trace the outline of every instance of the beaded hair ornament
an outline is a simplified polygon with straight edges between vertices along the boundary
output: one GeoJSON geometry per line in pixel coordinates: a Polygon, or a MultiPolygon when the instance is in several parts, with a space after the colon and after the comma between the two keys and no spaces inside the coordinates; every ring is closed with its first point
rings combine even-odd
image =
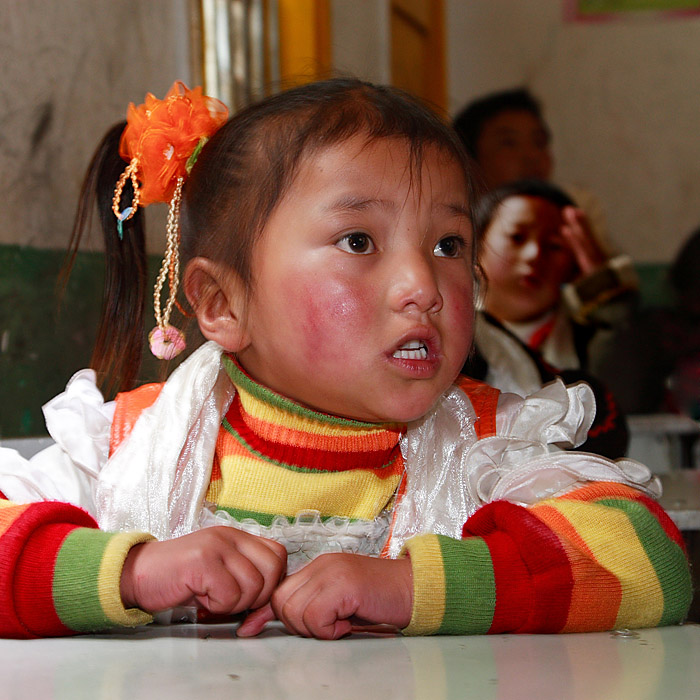
{"type": "Polygon", "coordinates": [[[179,256],[180,231],[179,218],[183,184],[205,143],[228,119],[228,111],[225,105],[216,99],[203,95],[201,86],[190,90],[182,82],[176,81],[162,101],[149,93],[141,105],[130,104],[127,113],[127,123],[120,140],[120,155],[128,164],[116,184],[112,208],[116,217],[119,237],[123,237],[123,222],[131,219],[139,208],[157,202],[169,202],[166,250],[154,290],[154,310],[156,325],[149,335],[149,345],[152,353],[160,359],[172,359],[186,347],[183,333],[170,324],[170,316],[174,306],[183,311],[176,299],[180,273],[179,256]],[[122,191],[128,179],[132,184],[133,194],[130,206],[120,209],[122,191]],[[167,278],[169,291],[165,305],[161,307],[161,295],[167,278]]]}

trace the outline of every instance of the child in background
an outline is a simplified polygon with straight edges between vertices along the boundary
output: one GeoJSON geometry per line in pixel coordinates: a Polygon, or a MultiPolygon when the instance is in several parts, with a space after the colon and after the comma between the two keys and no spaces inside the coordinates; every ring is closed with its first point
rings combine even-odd
{"type": "MultiPolygon", "coordinates": [[[[102,145],[87,181],[97,188],[107,245],[122,252],[110,257],[109,315],[137,318],[143,297],[127,282],[142,252],[141,204],[170,200],[168,252],[157,290],[169,283],[165,308],[157,296],[152,349],[168,357],[184,340],[168,321],[176,299],[181,242],[185,292],[206,342],[161,385],[145,385],[104,404],[90,370],[80,372],[44,410],[56,445],[27,463],[9,449],[0,451],[0,573],[0,629],[5,636],[59,635],[148,622],[152,613],[187,604],[225,615],[251,610],[238,636],[255,636],[275,616],[293,633],[327,639],[347,634],[354,622],[391,624],[409,634],[578,631],[677,623],[686,615],[692,591],[680,533],[655,501],[659,484],[642,465],[563,451],[585,439],[594,408],[589,387],[553,384],[527,400],[458,376],[472,342],[474,258],[470,211],[471,171],[454,133],[422,105],[397,91],[352,80],[333,80],[274,95],[222,124],[216,103],[178,85],[167,97],[130,110],[119,163],[116,129],[102,145]]],[[[116,372],[119,386],[132,379],[119,362],[136,339],[129,326],[106,326],[100,368],[116,372]]]]}
{"type": "Polygon", "coordinates": [[[544,119],[539,103],[526,89],[517,88],[487,95],[470,102],[455,117],[453,124],[468,153],[478,164],[486,186],[490,190],[507,183],[523,179],[550,180],[553,168],[553,157],[551,151],[551,132],[544,119]]]}
{"type": "Polygon", "coordinates": [[[501,389],[527,396],[558,375],[570,382],[585,379],[596,389],[598,410],[592,434],[597,440],[586,442],[585,449],[616,457],[624,455],[627,439],[626,428],[609,393],[595,379],[594,369],[615,327],[631,314],[635,303],[634,280],[626,280],[623,274],[613,275],[605,265],[605,258],[588,231],[585,217],[564,192],[542,180],[522,180],[499,187],[481,199],[476,210],[476,227],[481,234],[479,259],[485,279],[482,302],[475,329],[475,353],[462,371],[501,389]]]}
{"type": "MultiPolygon", "coordinates": [[[[470,156],[476,161],[487,191],[517,181],[527,179],[551,181],[554,167],[554,160],[551,149],[551,132],[537,99],[525,88],[516,88],[488,94],[474,100],[464,107],[454,120],[454,126],[470,156]]],[[[599,272],[590,284],[595,287],[608,276],[624,277],[626,285],[638,286],[632,261],[628,256],[615,254],[609,241],[605,217],[598,200],[590,191],[570,184],[561,187],[573,201],[579,210],[577,217],[580,221],[581,231],[589,240],[584,242],[599,260],[596,267],[599,272]]]]}
{"type": "MultiPolygon", "coordinates": [[[[469,154],[478,164],[485,186],[489,190],[514,181],[528,179],[551,180],[554,167],[554,160],[551,150],[551,132],[537,99],[525,88],[516,88],[488,94],[474,100],[465,106],[454,119],[454,126],[469,154]]],[[[607,228],[604,215],[596,198],[589,192],[577,187],[567,186],[566,190],[584,212],[599,246],[609,255],[610,248],[607,238],[607,228]]]]}

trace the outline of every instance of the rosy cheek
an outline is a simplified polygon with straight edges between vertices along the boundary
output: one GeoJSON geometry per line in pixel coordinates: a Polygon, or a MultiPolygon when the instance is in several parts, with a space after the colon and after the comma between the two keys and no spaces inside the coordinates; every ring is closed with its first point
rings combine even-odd
{"type": "Polygon", "coordinates": [[[474,311],[472,287],[460,287],[451,295],[451,299],[448,306],[450,313],[449,323],[453,327],[454,331],[468,336],[471,343],[471,339],[474,311]]]}
{"type": "Polygon", "coordinates": [[[370,324],[370,303],[371,295],[359,293],[357,289],[333,281],[320,284],[306,284],[296,291],[299,303],[299,307],[302,311],[300,321],[301,335],[300,342],[303,347],[303,353],[311,363],[319,363],[327,359],[333,362],[346,360],[356,356],[356,342],[370,324]]]}

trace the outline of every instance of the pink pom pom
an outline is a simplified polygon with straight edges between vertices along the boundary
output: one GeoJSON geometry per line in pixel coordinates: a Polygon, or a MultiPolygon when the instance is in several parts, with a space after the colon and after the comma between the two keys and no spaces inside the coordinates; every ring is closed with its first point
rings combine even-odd
{"type": "Polygon", "coordinates": [[[149,333],[149,344],[152,354],[159,359],[169,360],[174,358],[184,350],[186,346],[184,334],[172,326],[168,325],[163,329],[156,327],[149,333]]]}

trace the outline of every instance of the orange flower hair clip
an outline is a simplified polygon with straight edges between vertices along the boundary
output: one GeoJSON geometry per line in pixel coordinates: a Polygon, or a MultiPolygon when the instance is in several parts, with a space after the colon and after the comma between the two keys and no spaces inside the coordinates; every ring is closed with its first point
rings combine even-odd
{"type": "Polygon", "coordinates": [[[149,93],[141,106],[130,104],[127,113],[127,125],[120,140],[120,156],[129,163],[117,182],[112,204],[120,239],[123,234],[123,222],[133,217],[139,207],[158,202],[169,202],[166,252],[154,292],[154,308],[157,325],[149,336],[151,351],[160,359],[171,359],[184,349],[184,335],[168,323],[175,302],[179,280],[179,215],[182,186],[204,144],[228,119],[228,108],[218,100],[204,95],[200,86],[190,90],[182,82],[176,81],[162,101],[149,93]],[[128,179],[132,183],[133,193],[130,206],[120,209],[122,192],[128,179]],[[167,277],[170,295],[161,313],[161,293],[167,277]]]}

